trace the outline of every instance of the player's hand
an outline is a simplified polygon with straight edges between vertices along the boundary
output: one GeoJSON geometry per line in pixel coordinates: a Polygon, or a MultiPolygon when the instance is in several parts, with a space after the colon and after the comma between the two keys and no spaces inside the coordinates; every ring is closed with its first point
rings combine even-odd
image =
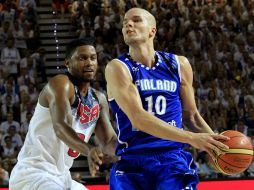
{"type": "Polygon", "coordinates": [[[99,167],[102,163],[103,156],[104,156],[101,149],[98,147],[94,147],[90,149],[89,153],[87,158],[89,167],[90,174],[93,176],[95,176],[99,169],[99,167]]]}
{"type": "Polygon", "coordinates": [[[216,155],[224,154],[227,149],[229,149],[229,147],[218,140],[224,141],[229,140],[229,137],[219,134],[200,133],[192,133],[192,136],[190,144],[194,147],[205,151],[214,159],[216,155]]]}

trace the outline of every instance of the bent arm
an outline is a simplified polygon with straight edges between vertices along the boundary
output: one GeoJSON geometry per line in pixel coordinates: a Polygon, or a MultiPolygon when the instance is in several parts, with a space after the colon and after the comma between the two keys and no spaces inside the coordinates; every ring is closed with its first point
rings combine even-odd
{"type": "Polygon", "coordinates": [[[178,56],[178,59],[180,63],[181,71],[181,86],[180,93],[182,102],[183,110],[183,122],[189,130],[190,130],[194,132],[205,132],[210,134],[214,134],[214,133],[202,117],[199,112],[196,105],[195,100],[193,86],[192,87],[193,79],[193,72],[191,66],[189,62],[186,58],[182,56],[178,56]]]}
{"type": "Polygon", "coordinates": [[[130,120],[133,126],[137,129],[144,132],[159,138],[181,142],[186,143],[190,141],[192,133],[187,131],[182,130],[175,127],[152,115],[143,108],[140,96],[138,91],[136,87],[132,82],[132,80],[128,71],[120,62],[116,60],[112,60],[107,66],[105,71],[108,91],[109,97],[115,99],[117,103],[130,120]]]}
{"type": "Polygon", "coordinates": [[[100,146],[101,146],[104,153],[111,155],[116,155],[114,154],[117,142],[117,139],[116,134],[111,124],[110,119],[109,112],[109,108],[107,100],[105,96],[105,95],[100,92],[96,91],[98,92],[96,93],[100,101],[101,110],[100,113],[100,117],[98,121],[95,129],[95,133],[96,137],[99,141],[100,146]]]}
{"type": "Polygon", "coordinates": [[[49,105],[50,112],[53,124],[53,127],[57,137],[61,140],[70,148],[86,156],[87,156],[90,148],[90,146],[80,139],[76,133],[72,128],[72,122],[71,105],[72,99],[74,96],[74,87],[68,80],[67,76],[61,75],[52,79],[46,87],[45,91],[46,95],[49,105]]]}

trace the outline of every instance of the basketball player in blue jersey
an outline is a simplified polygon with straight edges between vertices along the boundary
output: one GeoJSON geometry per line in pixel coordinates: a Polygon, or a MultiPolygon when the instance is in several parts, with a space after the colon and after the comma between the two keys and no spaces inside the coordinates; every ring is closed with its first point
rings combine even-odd
{"type": "Polygon", "coordinates": [[[87,188],[71,179],[69,168],[73,165],[73,160],[81,154],[87,156],[93,165],[100,164],[103,155],[100,149],[93,147],[87,143],[94,132],[102,146],[105,153],[114,153],[117,139],[109,119],[109,112],[107,100],[103,94],[90,87],[90,83],[93,79],[95,75],[97,67],[97,55],[92,41],[88,39],[79,39],[71,42],[66,49],[66,66],[68,70],[68,74],[60,74],[52,78],[41,91],[35,111],[30,123],[28,132],[23,146],[18,156],[18,161],[11,174],[9,186],[11,190],[83,190],[87,188]]]}
{"type": "Polygon", "coordinates": [[[192,86],[193,76],[191,65],[185,57],[163,52],[155,51],[153,42],[156,32],[156,22],[154,17],[148,11],[138,8],[132,8],[125,14],[122,31],[125,43],[129,46],[129,53],[123,55],[118,58],[113,60],[107,65],[105,73],[107,82],[107,91],[111,107],[115,115],[118,129],[118,142],[116,153],[121,159],[112,168],[110,179],[110,190],[185,190],[195,189],[198,182],[198,177],[196,167],[193,161],[192,155],[184,150],[185,145],[189,144],[196,148],[206,151],[211,155],[214,150],[219,154],[229,147],[218,141],[229,139],[223,135],[215,134],[200,115],[195,103],[193,90],[192,86]],[[182,119],[189,130],[183,130],[182,119]]]}

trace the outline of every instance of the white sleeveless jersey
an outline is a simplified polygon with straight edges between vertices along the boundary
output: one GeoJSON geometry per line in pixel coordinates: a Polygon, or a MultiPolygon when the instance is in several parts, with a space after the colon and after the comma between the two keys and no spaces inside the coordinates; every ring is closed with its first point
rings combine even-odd
{"type": "MultiPolygon", "coordinates": [[[[44,107],[37,103],[34,114],[30,122],[28,132],[23,146],[18,156],[18,163],[28,165],[31,167],[33,167],[44,170],[55,175],[61,175],[69,170],[73,163],[73,160],[79,156],[79,153],[75,151],[70,149],[66,144],[57,137],[54,130],[50,113],[49,108],[44,107]]],[[[88,142],[94,130],[97,121],[99,117],[100,111],[99,101],[96,96],[93,89],[89,88],[88,93],[86,97],[81,97],[77,89],[75,95],[75,100],[72,106],[72,111],[73,119],[72,128],[78,133],[80,138],[86,142],[88,142]]]]}

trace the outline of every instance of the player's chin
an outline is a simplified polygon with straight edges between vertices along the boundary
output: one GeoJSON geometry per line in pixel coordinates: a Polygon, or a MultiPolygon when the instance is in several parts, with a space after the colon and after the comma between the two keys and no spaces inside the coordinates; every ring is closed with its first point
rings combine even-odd
{"type": "Polygon", "coordinates": [[[127,45],[130,45],[136,42],[137,39],[133,37],[127,37],[129,38],[125,38],[124,40],[127,45]]]}
{"type": "Polygon", "coordinates": [[[94,80],[94,73],[84,73],[83,76],[83,80],[86,82],[90,82],[94,80]]]}

